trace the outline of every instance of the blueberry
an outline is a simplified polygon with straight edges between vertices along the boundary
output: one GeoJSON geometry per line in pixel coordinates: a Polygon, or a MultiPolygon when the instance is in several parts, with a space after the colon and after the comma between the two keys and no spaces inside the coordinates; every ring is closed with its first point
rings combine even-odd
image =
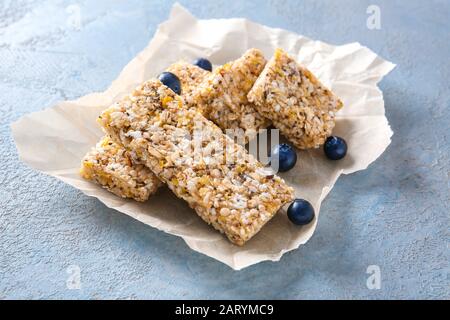
{"type": "Polygon", "coordinates": [[[198,58],[192,63],[195,65],[207,71],[212,71],[212,65],[210,61],[204,58],[198,58]]]}
{"type": "Polygon", "coordinates": [[[315,214],[314,209],[311,204],[307,201],[303,199],[296,199],[288,208],[287,213],[288,217],[293,224],[298,225],[305,225],[310,223],[314,218],[315,214]]]}
{"type": "Polygon", "coordinates": [[[275,164],[278,159],[278,172],[285,172],[293,168],[297,161],[297,155],[294,148],[287,144],[281,144],[276,146],[272,149],[271,156],[271,161],[272,167],[275,171],[277,169],[275,164]]]}
{"type": "Polygon", "coordinates": [[[181,93],[181,84],[179,78],[174,74],[170,72],[164,72],[159,75],[158,79],[165,85],[171,89],[177,94],[180,95],[181,93]]]}
{"type": "Polygon", "coordinates": [[[324,145],[324,151],[327,157],[332,160],[339,160],[345,157],[345,156],[347,152],[347,145],[344,139],[341,138],[336,136],[332,136],[328,138],[327,139],[324,145]]]}

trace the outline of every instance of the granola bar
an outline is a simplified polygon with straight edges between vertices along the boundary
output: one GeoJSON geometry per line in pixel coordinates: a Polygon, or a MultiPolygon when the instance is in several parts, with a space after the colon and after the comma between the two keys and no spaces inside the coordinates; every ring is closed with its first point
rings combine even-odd
{"type": "Polygon", "coordinates": [[[246,135],[247,141],[252,138],[258,133],[259,129],[263,129],[268,127],[270,122],[259,114],[248,100],[247,95],[264,67],[266,61],[261,51],[254,49],[250,49],[240,58],[217,68],[200,84],[199,89],[192,92],[191,99],[187,101],[189,106],[192,104],[201,110],[205,117],[214,122],[223,130],[230,129],[241,129],[246,135]]]}
{"type": "Polygon", "coordinates": [[[281,49],[277,49],[274,56],[268,63],[248,95],[249,101],[253,102],[260,113],[271,120],[276,128],[297,147],[301,149],[316,148],[323,144],[328,136],[330,136],[335,124],[335,114],[343,105],[340,99],[322,85],[318,79],[308,70],[297,62],[281,49]]]}
{"type": "MultiPolygon", "coordinates": [[[[83,162],[82,172],[82,176],[89,180],[93,180],[112,192],[121,197],[128,198],[133,198],[139,201],[144,201],[148,199],[151,194],[155,192],[157,188],[162,183],[156,183],[157,177],[153,177],[152,191],[142,187],[142,181],[136,180],[140,177],[128,174],[128,172],[134,172],[133,170],[140,172],[144,172],[142,165],[138,168],[131,164],[128,167],[125,162],[125,158],[121,156],[117,157],[116,155],[130,155],[125,149],[105,137],[92,152],[87,155],[85,159],[91,159],[98,160],[99,154],[99,146],[109,143],[114,143],[108,150],[111,157],[107,160],[108,153],[103,153],[102,162],[108,165],[96,165],[94,170],[90,169],[89,166],[93,167],[93,162],[83,162]],[[116,172],[114,180],[105,178],[111,176],[111,167],[121,167],[126,174],[121,176],[116,172]],[[136,186],[134,190],[132,186],[136,186]]],[[[182,87],[182,97],[186,103],[200,111],[203,111],[193,102],[192,93],[200,87],[200,85],[211,73],[185,61],[180,61],[172,65],[166,70],[175,74],[180,80],[182,87]]],[[[225,116],[221,117],[224,112],[216,115],[217,118],[223,117],[223,121],[217,121],[225,125],[221,129],[235,128],[239,125],[238,121],[239,115],[227,109],[225,116]]],[[[249,116],[245,114],[241,116],[244,121],[249,116]]],[[[147,175],[152,175],[151,171],[145,169],[147,175]]]]}
{"type": "MultiPolygon", "coordinates": [[[[117,144],[106,135],[100,141],[85,157],[82,162],[81,174],[84,178],[94,181],[113,193],[124,198],[131,198],[142,202],[147,200],[162,184],[158,178],[147,168],[141,164],[136,164],[138,159],[135,157],[123,147],[117,144]]],[[[198,84],[205,79],[208,72],[194,65],[181,61],[170,66],[168,71],[175,73],[181,81],[183,93],[183,97],[187,97],[198,84]]]]}
{"type": "Polygon", "coordinates": [[[132,154],[116,143],[107,136],[104,136],[101,140],[82,160],[81,175],[86,179],[94,181],[106,189],[120,197],[127,198],[131,198],[142,202],[147,200],[158,188],[162,184],[150,170],[143,165],[134,163],[132,154]]]}
{"type": "Polygon", "coordinates": [[[176,75],[179,79],[181,83],[182,90],[181,94],[186,103],[194,106],[192,96],[194,91],[195,91],[199,88],[201,83],[205,80],[209,74],[211,73],[197,66],[184,61],[180,61],[170,65],[167,71],[172,73],[176,75]]]}
{"type": "Polygon", "coordinates": [[[293,197],[293,190],[278,176],[265,174],[264,167],[241,146],[222,133],[220,129],[193,108],[186,107],[181,98],[157,80],[151,80],[141,85],[131,94],[104,111],[98,121],[108,134],[128,148],[134,151],[155,174],[180,198],[185,200],[203,220],[225,234],[231,242],[241,246],[257,233],[265,223],[271,219],[284,203],[291,201],[293,197]],[[201,139],[192,139],[201,133],[201,139]]]}

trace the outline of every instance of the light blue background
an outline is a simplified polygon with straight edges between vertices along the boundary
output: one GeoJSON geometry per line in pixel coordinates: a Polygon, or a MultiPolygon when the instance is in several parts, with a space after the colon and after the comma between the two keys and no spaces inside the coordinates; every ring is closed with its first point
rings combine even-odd
{"type": "Polygon", "coordinates": [[[380,84],[385,96],[387,114],[395,134],[391,146],[368,170],[341,178],[323,205],[318,228],[310,242],[296,251],[286,254],[279,263],[267,262],[236,272],[224,265],[189,249],[180,238],[167,235],[106,207],[99,202],[56,180],[34,171],[19,162],[8,125],[22,115],[48,107],[61,100],[74,99],[91,92],[104,90],[132,58],[147,45],[159,23],[168,17],[172,1],[137,0],[129,1],[0,0],[0,7],[0,167],[0,298],[102,298],[293,298],[297,299],[336,298],[450,298],[449,252],[450,172],[449,140],[450,86],[450,1],[359,1],[276,0],[260,1],[210,1],[188,0],[180,2],[199,18],[245,17],[275,27],[279,27],[335,44],[358,41],[399,66],[380,84]],[[70,290],[66,288],[67,269],[71,264],[81,267],[82,290],[70,290]],[[381,30],[369,30],[366,26],[368,4],[377,4],[381,10],[381,30]],[[381,290],[369,290],[366,286],[368,265],[378,265],[381,269],[381,290]],[[70,23],[71,4],[77,4],[81,10],[81,30],[75,30],[70,23]]]}

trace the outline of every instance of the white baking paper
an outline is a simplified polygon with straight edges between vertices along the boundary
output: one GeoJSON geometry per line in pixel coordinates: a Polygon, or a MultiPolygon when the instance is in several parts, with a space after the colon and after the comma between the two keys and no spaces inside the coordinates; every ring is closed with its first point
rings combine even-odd
{"type": "Polygon", "coordinates": [[[198,20],[177,3],[173,8],[169,19],[160,25],[149,45],[125,67],[120,75],[105,92],[92,94],[73,101],[62,102],[51,108],[24,116],[12,125],[13,134],[21,160],[34,168],[59,179],[89,195],[97,198],[107,206],[122,212],[144,223],[168,233],[182,237],[190,248],[220,261],[237,270],[267,260],[278,261],[285,252],[296,249],[310,239],[316,227],[317,220],[305,227],[294,226],[287,218],[286,213],[282,211],[263,228],[261,232],[243,247],[232,245],[226,238],[202,221],[183,201],[178,199],[165,188],[144,204],[120,199],[97,185],[82,179],[78,173],[82,157],[103,135],[95,121],[100,112],[129,92],[142,82],[157,75],[172,63],[180,59],[191,61],[197,57],[207,57],[217,66],[239,57],[249,48],[260,48],[269,59],[277,47],[283,48],[314,72],[323,83],[331,88],[344,101],[344,107],[339,113],[334,134],[345,138],[349,148],[348,156],[342,161],[329,161],[324,158],[322,150],[300,151],[297,167],[281,176],[296,189],[296,196],[308,200],[313,204],[318,218],[321,203],[332,188],[339,176],[365,169],[382,154],[389,144],[393,133],[385,116],[383,96],[376,84],[395,67],[358,43],[336,46],[313,40],[285,30],[271,28],[243,19],[226,19],[198,20]]]}

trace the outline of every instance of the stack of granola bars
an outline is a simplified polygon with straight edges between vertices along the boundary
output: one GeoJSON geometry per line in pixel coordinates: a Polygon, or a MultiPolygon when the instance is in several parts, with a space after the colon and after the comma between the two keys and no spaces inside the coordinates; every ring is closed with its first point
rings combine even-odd
{"type": "Polygon", "coordinates": [[[150,80],[137,87],[133,92],[104,111],[97,120],[107,135],[83,158],[81,172],[84,178],[94,181],[120,197],[146,201],[164,183],[180,198],[186,201],[202,219],[224,234],[235,244],[242,245],[256,234],[277,212],[285,204],[293,200],[294,192],[283,179],[267,171],[247,150],[224,133],[228,129],[240,130],[245,133],[246,142],[254,137],[258,132],[272,124],[294,145],[300,149],[319,147],[332,132],[335,114],[342,106],[342,102],[319,82],[314,75],[279,48],[268,63],[260,50],[250,49],[240,58],[217,68],[210,72],[183,61],[171,65],[167,70],[177,76],[181,82],[182,94],[178,95],[158,80],[150,80]]]}

